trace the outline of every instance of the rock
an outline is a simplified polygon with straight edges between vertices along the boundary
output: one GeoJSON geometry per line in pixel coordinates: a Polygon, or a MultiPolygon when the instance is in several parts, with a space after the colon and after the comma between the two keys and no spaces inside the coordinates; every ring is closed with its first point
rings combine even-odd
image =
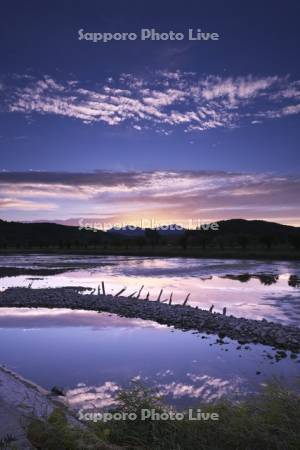
{"type": "Polygon", "coordinates": [[[65,396],[65,393],[63,388],[57,386],[53,386],[51,390],[51,394],[57,396],[65,396]]]}
{"type": "Polygon", "coordinates": [[[275,354],[275,358],[280,359],[285,358],[287,357],[287,353],[286,352],[282,350],[278,350],[276,356],[275,354]]]}
{"type": "Polygon", "coordinates": [[[107,295],[83,295],[79,293],[87,289],[83,287],[67,288],[39,289],[17,288],[9,288],[0,293],[1,307],[27,307],[40,308],[44,307],[94,310],[100,312],[105,312],[125,317],[151,320],[183,330],[197,330],[201,333],[218,334],[221,341],[226,337],[238,341],[241,346],[253,342],[284,349],[276,355],[276,360],[286,357],[285,349],[296,355],[300,349],[300,329],[296,327],[283,325],[263,320],[262,321],[222,315],[218,313],[213,314],[199,308],[188,307],[176,304],[171,305],[140,298],[138,301],[127,297],[112,298],[107,295]]]}

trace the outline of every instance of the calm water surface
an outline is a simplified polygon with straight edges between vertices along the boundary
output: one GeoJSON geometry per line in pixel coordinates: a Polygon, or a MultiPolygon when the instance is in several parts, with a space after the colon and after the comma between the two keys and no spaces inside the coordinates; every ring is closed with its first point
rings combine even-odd
{"type": "Polygon", "coordinates": [[[196,405],[201,400],[211,400],[225,395],[235,398],[259,390],[266,381],[275,378],[284,385],[296,388],[300,365],[297,361],[288,357],[277,362],[269,357],[276,353],[271,348],[260,345],[243,346],[238,351],[236,342],[226,339],[224,345],[216,344],[216,336],[207,336],[177,330],[146,321],[123,318],[113,315],[84,311],[0,308],[0,361],[21,374],[47,388],[57,385],[64,386],[68,391],[68,397],[74,408],[93,406],[103,408],[112,405],[119,388],[128,386],[131,379],[139,380],[151,386],[155,386],[166,398],[167,402],[178,407],[196,405]]]}
{"type": "Polygon", "coordinates": [[[34,279],[32,287],[52,287],[80,285],[96,288],[101,281],[105,282],[107,293],[114,293],[126,286],[128,295],[144,285],[143,295],[150,291],[150,299],[156,299],[161,288],[165,289],[163,298],[168,298],[172,291],[174,302],[182,303],[187,294],[191,292],[190,303],[206,309],[214,303],[216,311],[221,311],[225,305],[229,314],[250,318],[267,319],[296,325],[300,325],[300,288],[289,286],[288,282],[290,275],[300,275],[300,262],[257,261],[179,258],[154,258],[111,256],[102,257],[76,256],[22,255],[18,256],[0,256],[0,266],[38,268],[55,268],[63,270],[72,269],[58,275],[42,277],[32,277],[24,276],[0,278],[0,290],[10,286],[27,286],[34,279]],[[247,273],[251,275],[264,274],[278,275],[277,281],[270,285],[265,285],[259,278],[252,278],[246,282],[224,278],[227,275],[237,275],[247,273]]]}
{"type": "MultiPolygon", "coordinates": [[[[84,311],[13,308],[0,308],[0,362],[47,388],[58,384],[67,388],[69,401],[76,407],[93,405],[102,408],[112,405],[119,389],[128,385],[131,379],[138,379],[151,386],[155,386],[166,398],[168,402],[179,407],[184,407],[224,395],[238,397],[258,390],[269,380],[275,378],[283,384],[296,389],[299,383],[300,365],[297,359],[286,358],[276,362],[273,348],[260,345],[239,346],[236,342],[226,338],[224,345],[217,344],[215,335],[209,336],[176,330],[147,321],[123,318],[113,315],[84,311]]],[[[162,287],[167,298],[172,290],[175,301],[180,302],[191,291],[191,302],[207,309],[213,302],[217,311],[227,306],[229,313],[240,316],[270,319],[299,326],[300,313],[299,288],[288,285],[290,275],[300,275],[300,264],[296,262],[267,262],[228,260],[211,260],[119,257],[59,256],[31,255],[0,257],[0,266],[62,269],[62,273],[52,276],[21,276],[0,278],[0,288],[4,289],[10,286],[27,286],[34,279],[32,287],[47,287],[79,285],[96,288],[101,281],[105,282],[107,291],[112,293],[126,286],[129,294],[144,285],[144,293],[149,292],[154,300],[162,287]],[[246,273],[253,275],[264,273],[278,275],[278,280],[270,285],[265,285],[260,278],[252,278],[247,282],[224,278],[225,274],[236,275],[246,273]]]]}

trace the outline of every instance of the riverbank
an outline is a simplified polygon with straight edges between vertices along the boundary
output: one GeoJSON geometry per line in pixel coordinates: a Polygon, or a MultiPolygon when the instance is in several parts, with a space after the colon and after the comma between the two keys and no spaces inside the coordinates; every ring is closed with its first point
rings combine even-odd
{"type": "MultiPolygon", "coordinates": [[[[15,372],[4,366],[0,366],[0,442],[7,444],[7,447],[0,447],[1,448],[16,448],[19,450],[25,450],[33,448],[27,438],[26,430],[33,418],[46,421],[56,408],[65,408],[63,400],[51,395],[51,393],[31,381],[24,378],[15,372]]],[[[70,424],[76,425],[80,425],[77,419],[68,412],[66,416],[70,424]]]]}
{"type": "Polygon", "coordinates": [[[53,399],[50,394],[42,388],[5,367],[0,366],[0,448],[8,450],[31,450],[35,449],[56,450],[114,450],[127,449],[168,450],[175,448],[186,450],[194,448],[201,450],[254,450],[297,450],[300,446],[300,398],[298,394],[284,389],[279,384],[270,384],[263,388],[259,394],[248,397],[241,402],[217,401],[213,403],[203,403],[199,398],[199,407],[181,411],[172,410],[157,393],[136,382],[132,383],[131,387],[119,393],[117,406],[106,411],[106,417],[111,416],[106,422],[100,420],[99,410],[87,411],[76,416],[68,407],[62,406],[61,400],[53,399]],[[87,420],[88,416],[97,414],[97,420],[87,420]],[[134,420],[128,419],[129,415],[134,416],[134,420]]]}
{"type": "MultiPolygon", "coordinates": [[[[238,404],[221,401],[210,404],[199,402],[199,408],[180,412],[172,410],[152,391],[139,384],[120,392],[118,406],[106,413],[113,418],[103,423],[100,419],[94,423],[90,421],[86,422],[90,430],[99,438],[100,442],[104,440],[115,450],[122,448],[129,450],[168,450],[172,449],[189,450],[193,449],[206,450],[273,450],[298,450],[300,446],[300,402],[299,395],[283,389],[277,384],[266,386],[257,396],[250,397],[238,404]],[[142,419],[146,411],[152,412],[149,418],[142,419]],[[130,414],[133,420],[126,418],[130,414]],[[116,417],[125,417],[122,421],[116,417]]],[[[100,449],[105,447],[98,445],[81,447],[79,440],[70,439],[74,433],[67,426],[63,416],[56,415],[50,422],[40,423],[38,427],[31,426],[27,432],[31,437],[33,427],[38,448],[45,448],[49,450],[63,450],[100,449]]]]}
{"type": "Polygon", "coordinates": [[[290,248],[276,248],[268,250],[264,250],[259,248],[239,249],[225,248],[223,249],[211,248],[204,249],[197,247],[183,249],[182,247],[159,247],[134,247],[129,249],[112,247],[60,248],[57,247],[53,248],[49,247],[45,248],[36,247],[32,248],[16,248],[0,249],[0,256],[21,254],[25,255],[36,254],[63,255],[118,256],[157,257],[176,257],[190,258],[219,259],[236,259],[251,260],[255,259],[259,260],[282,261],[300,261],[300,251],[290,248]]]}
{"type": "Polygon", "coordinates": [[[138,292],[127,297],[121,296],[122,292],[114,296],[98,292],[98,296],[91,292],[82,296],[82,291],[87,289],[84,287],[35,289],[16,287],[18,288],[9,288],[0,293],[0,307],[62,308],[101,311],[116,314],[120,316],[150,320],[184,330],[195,330],[199,332],[219,335],[220,343],[225,336],[238,341],[242,344],[251,343],[258,343],[275,347],[279,349],[278,357],[287,357],[285,350],[292,351],[291,357],[296,358],[300,348],[300,329],[296,327],[283,325],[265,320],[257,320],[235,317],[203,310],[197,307],[192,307],[187,304],[188,298],[184,301],[185,305],[172,304],[172,298],[163,299],[162,292],[156,301],[149,301],[148,297],[142,299],[138,292]]]}
{"type": "Polygon", "coordinates": [[[65,398],[47,390],[25,378],[5,366],[0,365],[0,448],[8,450],[24,450],[41,449],[70,450],[72,442],[80,448],[104,450],[115,450],[119,448],[105,443],[88,428],[86,423],[80,422],[75,412],[70,409],[65,398]],[[62,424],[67,432],[64,432],[63,441],[61,440],[62,424]]]}

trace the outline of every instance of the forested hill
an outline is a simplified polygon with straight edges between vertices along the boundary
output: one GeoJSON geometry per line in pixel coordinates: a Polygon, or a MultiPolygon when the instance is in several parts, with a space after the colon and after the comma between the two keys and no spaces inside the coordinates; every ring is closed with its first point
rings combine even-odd
{"type": "Polygon", "coordinates": [[[287,245],[296,248],[300,248],[300,228],[259,220],[232,219],[218,222],[218,230],[182,230],[178,233],[178,229],[168,231],[164,230],[144,230],[138,229],[137,233],[128,233],[127,227],[124,231],[113,231],[105,232],[101,231],[83,230],[78,227],[51,223],[31,223],[11,222],[0,220],[0,248],[14,247],[19,248],[46,247],[72,248],[76,247],[121,246],[135,246],[142,247],[147,245],[154,246],[174,246],[178,245],[185,248],[189,246],[201,247],[212,246],[239,247],[244,248],[255,245],[261,245],[269,248],[274,245],[287,245]]]}

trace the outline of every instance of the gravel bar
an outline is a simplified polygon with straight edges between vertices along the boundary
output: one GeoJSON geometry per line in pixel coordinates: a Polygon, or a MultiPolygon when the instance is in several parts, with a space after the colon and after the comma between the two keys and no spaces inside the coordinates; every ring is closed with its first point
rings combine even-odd
{"type": "Polygon", "coordinates": [[[300,329],[294,326],[288,326],[268,321],[264,319],[260,320],[241,318],[214,313],[195,307],[187,305],[170,304],[139,298],[107,295],[90,293],[82,295],[82,291],[87,291],[85,287],[74,287],[35,289],[15,287],[7,289],[0,293],[0,307],[62,308],[99,311],[113,313],[125,317],[149,320],[184,330],[194,330],[211,334],[217,334],[221,338],[228,337],[237,341],[241,344],[254,343],[264,344],[296,353],[300,353],[300,329]]]}

